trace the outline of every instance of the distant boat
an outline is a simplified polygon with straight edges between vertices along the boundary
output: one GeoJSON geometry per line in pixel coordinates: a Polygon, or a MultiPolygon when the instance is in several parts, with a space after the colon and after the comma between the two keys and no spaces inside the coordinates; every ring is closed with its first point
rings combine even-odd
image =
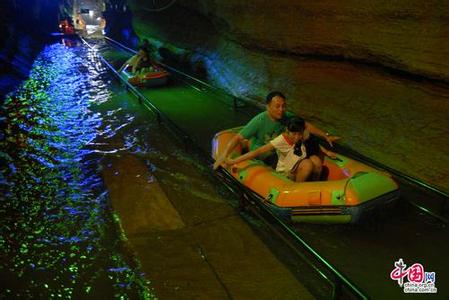
{"type": "Polygon", "coordinates": [[[139,74],[135,74],[131,72],[131,67],[129,66],[125,67],[122,71],[122,73],[126,78],[129,83],[135,86],[142,87],[149,87],[165,85],[168,81],[169,73],[161,67],[152,65],[152,66],[139,71],[139,74]]]}

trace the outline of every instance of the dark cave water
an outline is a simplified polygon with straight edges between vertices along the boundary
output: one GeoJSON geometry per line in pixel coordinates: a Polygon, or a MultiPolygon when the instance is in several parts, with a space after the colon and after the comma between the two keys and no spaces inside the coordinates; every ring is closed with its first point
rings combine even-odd
{"type": "Polygon", "coordinates": [[[112,135],[124,124],[111,124],[106,121],[114,118],[115,110],[96,112],[94,107],[107,101],[112,93],[108,86],[110,80],[104,68],[95,58],[95,52],[72,44],[55,43],[46,47],[35,60],[28,80],[6,98],[0,113],[1,130],[0,141],[0,278],[0,298],[118,298],[153,298],[136,261],[126,247],[117,220],[111,208],[98,165],[101,154],[97,140],[112,135]]]}

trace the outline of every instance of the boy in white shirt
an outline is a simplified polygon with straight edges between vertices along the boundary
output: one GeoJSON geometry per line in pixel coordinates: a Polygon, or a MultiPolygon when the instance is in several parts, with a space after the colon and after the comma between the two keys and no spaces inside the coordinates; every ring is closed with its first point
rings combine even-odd
{"type": "MultiPolygon", "coordinates": [[[[254,158],[264,153],[275,149],[278,159],[276,170],[278,172],[297,182],[301,182],[305,181],[311,176],[314,171],[314,165],[307,153],[307,149],[303,142],[308,138],[309,133],[305,129],[305,122],[302,118],[294,117],[289,120],[289,121],[285,132],[281,134],[266,144],[256,149],[234,159],[227,159],[225,164],[234,164],[245,160],[254,158]]],[[[335,153],[328,151],[322,147],[321,149],[323,153],[331,157],[335,157],[335,153]]]]}

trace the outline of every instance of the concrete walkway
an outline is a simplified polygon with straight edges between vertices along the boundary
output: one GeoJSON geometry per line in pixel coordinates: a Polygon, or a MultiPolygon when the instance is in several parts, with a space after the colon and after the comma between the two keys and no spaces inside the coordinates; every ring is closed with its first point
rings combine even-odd
{"type": "MultiPolygon", "coordinates": [[[[188,185],[164,192],[163,185],[150,173],[142,158],[129,154],[107,157],[103,162],[103,176],[108,188],[114,210],[119,214],[122,226],[130,244],[140,260],[142,269],[159,299],[312,299],[313,297],[296,279],[286,267],[280,263],[231,206],[216,195],[212,195],[211,186],[204,187],[209,191],[191,193],[188,185]]],[[[194,182],[201,179],[202,174],[189,174],[189,181],[194,182]]]]}

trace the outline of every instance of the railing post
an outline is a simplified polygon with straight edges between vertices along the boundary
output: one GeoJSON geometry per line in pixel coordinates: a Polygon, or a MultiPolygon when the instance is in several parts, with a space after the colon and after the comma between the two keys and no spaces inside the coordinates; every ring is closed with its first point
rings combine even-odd
{"type": "Polygon", "coordinates": [[[187,154],[189,151],[189,144],[187,139],[186,138],[185,136],[184,138],[184,142],[183,140],[184,145],[184,149],[187,154]]]}
{"type": "Polygon", "coordinates": [[[238,99],[235,95],[233,98],[233,106],[234,110],[237,110],[238,106],[238,99]]]}
{"type": "Polygon", "coordinates": [[[331,299],[339,299],[339,298],[341,295],[341,290],[342,286],[341,282],[337,279],[333,287],[332,292],[331,299]]]}

